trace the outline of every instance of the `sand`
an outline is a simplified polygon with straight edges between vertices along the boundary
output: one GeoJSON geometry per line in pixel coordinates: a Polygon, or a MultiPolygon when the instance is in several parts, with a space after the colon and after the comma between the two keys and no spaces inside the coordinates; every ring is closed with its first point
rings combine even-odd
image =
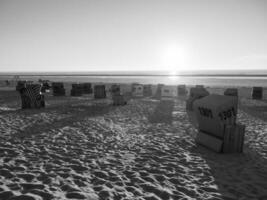
{"type": "Polygon", "coordinates": [[[46,97],[46,109],[20,110],[20,100],[16,92],[0,91],[0,199],[7,200],[21,199],[25,200],[74,199],[102,200],[107,199],[143,200],[194,199],[233,199],[267,199],[267,172],[266,168],[267,154],[267,123],[264,117],[248,111],[260,103],[250,100],[244,101],[238,116],[238,121],[246,125],[245,149],[243,154],[218,154],[196,144],[194,139],[197,132],[186,112],[184,100],[176,99],[174,104],[162,105],[159,101],[150,99],[131,99],[126,106],[112,106],[110,100],[93,100],[91,96],[77,97],[46,97]],[[159,113],[165,116],[160,118],[159,113]]]}

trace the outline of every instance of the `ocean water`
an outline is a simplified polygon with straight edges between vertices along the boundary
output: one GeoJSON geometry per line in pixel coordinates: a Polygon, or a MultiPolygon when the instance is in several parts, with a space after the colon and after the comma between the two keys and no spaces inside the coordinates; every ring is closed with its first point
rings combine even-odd
{"type": "Polygon", "coordinates": [[[54,81],[65,82],[89,82],[96,83],[100,82],[105,83],[127,83],[156,84],[160,83],[168,85],[172,85],[185,84],[189,86],[199,84],[208,86],[212,87],[216,86],[229,87],[249,87],[256,86],[267,87],[267,70],[203,70],[199,71],[186,71],[180,72],[180,75],[174,76],[168,75],[171,73],[167,71],[106,71],[84,72],[18,72],[0,73],[0,81],[10,80],[14,83],[16,79],[25,80],[31,80],[36,81],[39,79],[54,81]]]}
{"type": "MultiPolygon", "coordinates": [[[[24,80],[31,80],[36,81],[39,79],[54,81],[67,82],[90,82],[95,83],[93,82],[110,83],[131,83],[152,84],[156,84],[160,83],[168,85],[176,85],[180,84],[193,85],[199,84],[214,87],[212,86],[233,87],[247,87],[258,86],[267,87],[267,76],[207,76],[149,76],[129,76],[125,75],[121,76],[100,76],[102,75],[94,76],[81,76],[73,75],[75,76],[70,75],[66,76],[62,75],[44,76],[45,75],[40,76],[34,75],[28,76],[24,75],[19,77],[19,79],[24,80]]],[[[14,80],[14,76],[0,76],[0,80],[14,80]]]]}

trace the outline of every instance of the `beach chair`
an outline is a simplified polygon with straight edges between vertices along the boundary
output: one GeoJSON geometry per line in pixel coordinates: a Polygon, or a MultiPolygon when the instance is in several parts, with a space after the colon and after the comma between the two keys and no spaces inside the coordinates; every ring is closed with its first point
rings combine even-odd
{"type": "Polygon", "coordinates": [[[21,98],[21,107],[22,109],[31,108],[40,108],[45,107],[45,103],[44,96],[41,91],[41,89],[42,85],[40,84],[27,84],[29,85],[25,85],[25,87],[21,88],[19,91],[21,98]]]}
{"type": "Polygon", "coordinates": [[[144,84],[143,92],[143,96],[147,97],[151,97],[152,95],[152,85],[150,84],[146,84],[145,86],[144,84]]]}
{"type": "Polygon", "coordinates": [[[120,95],[120,86],[116,84],[112,84],[114,85],[111,85],[110,91],[113,97],[114,94],[115,95],[120,95]]]}
{"type": "Polygon", "coordinates": [[[65,93],[65,91],[64,84],[61,82],[53,82],[52,84],[53,96],[65,96],[66,91],[65,93]]]}
{"type": "Polygon", "coordinates": [[[243,98],[250,99],[252,98],[252,88],[250,87],[241,87],[239,88],[238,89],[238,94],[239,98],[243,98]]]}
{"type": "Polygon", "coordinates": [[[92,94],[93,93],[92,84],[90,83],[84,83],[82,84],[83,88],[83,94],[92,94]]]}
{"type": "Polygon", "coordinates": [[[106,98],[106,94],[105,85],[95,85],[94,88],[94,97],[95,99],[99,99],[106,98]]]}
{"type": "Polygon", "coordinates": [[[252,99],[256,99],[261,100],[263,97],[263,88],[261,87],[253,87],[252,92],[252,99]]]}
{"type": "Polygon", "coordinates": [[[162,85],[161,92],[161,100],[167,100],[172,101],[174,96],[175,96],[173,89],[171,86],[168,86],[164,85],[163,87],[162,85]]]}
{"type": "Polygon", "coordinates": [[[158,83],[157,88],[155,95],[156,100],[157,99],[161,99],[161,95],[162,87],[165,85],[163,84],[159,84],[158,83]]]}
{"type": "Polygon", "coordinates": [[[81,84],[72,84],[71,95],[72,96],[82,96],[84,89],[83,85],[81,84]]]}
{"type": "Polygon", "coordinates": [[[224,95],[227,96],[233,96],[238,97],[238,92],[237,88],[228,88],[224,91],[224,95]]]}
{"type": "Polygon", "coordinates": [[[143,90],[144,88],[142,84],[133,84],[132,87],[132,96],[135,97],[143,97],[143,90]]]}
{"type": "Polygon", "coordinates": [[[232,153],[238,153],[242,152],[244,139],[244,134],[245,130],[244,126],[236,123],[237,113],[237,98],[233,96],[227,96],[221,95],[213,94],[194,101],[194,111],[196,115],[198,123],[198,129],[199,131],[196,140],[196,142],[209,148],[217,152],[232,153]]]}
{"type": "Polygon", "coordinates": [[[187,94],[186,85],[178,85],[177,90],[177,94],[178,98],[180,96],[186,96],[187,94]]]}

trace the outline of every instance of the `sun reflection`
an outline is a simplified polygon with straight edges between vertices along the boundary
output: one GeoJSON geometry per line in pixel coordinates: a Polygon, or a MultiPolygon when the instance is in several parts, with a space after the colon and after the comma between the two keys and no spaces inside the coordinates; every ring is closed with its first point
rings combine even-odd
{"type": "Polygon", "coordinates": [[[177,70],[173,70],[169,72],[169,76],[168,77],[171,81],[175,81],[179,79],[179,72],[177,70]]]}

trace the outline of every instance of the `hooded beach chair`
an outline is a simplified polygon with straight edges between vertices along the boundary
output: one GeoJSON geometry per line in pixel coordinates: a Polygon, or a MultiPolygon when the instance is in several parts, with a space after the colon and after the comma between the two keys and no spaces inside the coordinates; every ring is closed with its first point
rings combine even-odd
{"type": "Polygon", "coordinates": [[[105,85],[95,85],[94,88],[94,97],[95,99],[99,99],[106,98],[106,94],[105,85]]]}
{"type": "Polygon", "coordinates": [[[53,96],[65,96],[65,91],[64,84],[61,82],[53,82],[52,84],[53,96]]]}
{"type": "Polygon", "coordinates": [[[144,84],[143,91],[143,96],[147,97],[151,97],[152,95],[152,85],[150,84],[146,84],[145,86],[144,84]]]}
{"type": "Polygon", "coordinates": [[[84,88],[82,84],[72,84],[71,95],[72,96],[82,96],[84,88]]]}
{"type": "Polygon", "coordinates": [[[238,124],[236,123],[237,113],[237,98],[233,96],[227,96],[221,95],[213,94],[194,101],[194,111],[197,117],[199,131],[196,140],[196,142],[209,148],[217,152],[232,153],[239,153],[243,151],[244,133],[245,129],[244,125],[238,124]]]}
{"type": "Polygon", "coordinates": [[[84,83],[82,84],[83,88],[83,94],[92,94],[93,90],[92,88],[92,84],[90,83],[84,83]]]}
{"type": "Polygon", "coordinates": [[[38,108],[45,107],[44,95],[42,94],[41,89],[42,85],[40,84],[26,84],[25,87],[22,87],[18,90],[20,94],[21,98],[21,107],[22,109],[31,108],[38,108]]]}
{"type": "Polygon", "coordinates": [[[224,95],[227,96],[233,96],[238,97],[238,92],[237,88],[228,88],[224,91],[224,95]]]}
{"type": "Polygon", "coordinates": [[[256,99],[261,100],[263,97],[263,88],[261,87],[253,87],[252,92],[252,99],[256,99]]]}

